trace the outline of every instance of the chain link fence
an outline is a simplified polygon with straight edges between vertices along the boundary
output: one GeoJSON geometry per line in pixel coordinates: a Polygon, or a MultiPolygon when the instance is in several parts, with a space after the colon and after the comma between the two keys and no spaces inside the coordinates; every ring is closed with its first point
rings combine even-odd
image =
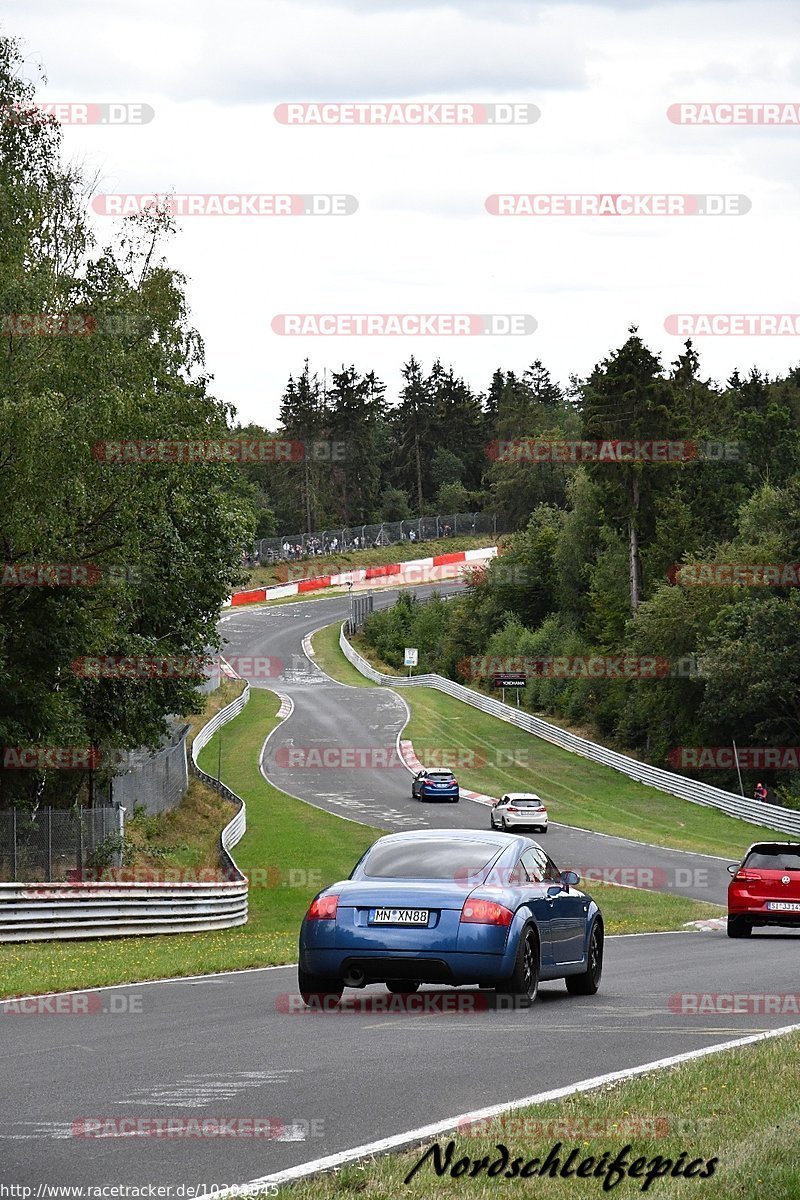
{"type": "Polygon", "coordinates": [[[0,882],[62,882],[83,878],[85,873],[121,866],[121,835],[123,828],[123,814],[117,806],[96,808],[40,809],[33,813],[15,809],[0,811],[0,882]]]}
{"type": "Polygon", "coordinates": [[[177,807],[188,788],[188,771],[185,739],[190,726],[174,724],[171,738],[154,754],[146,750],[132,751],[123,756],[116,774],[111,781],[111,794],[113,802],[124,807],[128,814],[132,815],[136,806],[143,806],[149,815],[164,812],[177,807]]]}
{"type": "Polygon", "coordinates": [[[302,558],[320,554],[391,545],[405,541],[418,542],[449,537],[484,534],[493,536],[497,535],[497,515],[484,513],[455,513],[401,521],[321,530],[310,533],[294,533],[271,538],[262,538],[256,544],[261,563],[302,558]]]}

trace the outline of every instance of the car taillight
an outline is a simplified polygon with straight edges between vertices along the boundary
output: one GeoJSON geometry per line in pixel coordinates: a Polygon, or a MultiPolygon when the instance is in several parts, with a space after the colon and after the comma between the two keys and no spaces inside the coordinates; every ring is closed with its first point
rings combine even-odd
{"type": "Polygon", "coordinates": [[[308,911],[306,918],[308,920],[335,919],[336,918],[339,895],[326,895],[317,898],[313,901],[308,911]]]}
{"type": "Polygon", "coordinates": [[[462,910],[461,921],[465,923],[476,923],[500,926],[509,926],[513,919],[513,913],[505,907],[495,902],[478,899],[474,900],[467,900],[462,910]]]}
{"type": "Polygon", "coordinates": [[[762,881],[763,877],[759,873],[748,871],[738,871],[734,877],[734,880],[744,882],[749,882],[762,881]]]}
{"type": "Polygon", "coordinates": [[[509,813],[513,813],[518,814],[521,810],[516,807],[509,805],[506,810],[509,813]]]}

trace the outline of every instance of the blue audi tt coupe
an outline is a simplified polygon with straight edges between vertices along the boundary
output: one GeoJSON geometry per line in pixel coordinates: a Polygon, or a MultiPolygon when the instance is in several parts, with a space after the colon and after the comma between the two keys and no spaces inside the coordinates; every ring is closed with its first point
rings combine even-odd
{"type": "Polygon", "coordinates": [[[602,915],[595,901],[574,886],[580,881],[575,871],[560,872],[541,846],[529,837],[484,830],[420,830],[381,837],[364,853],[348,879],[328,886],[314,899],[302,923],[299,948],[298,988],[308,1006],[339,1001],[345,986],[356,988],[383,982],[392,993],[414,993],[420,984],[481,985],[526,1006],[535,1000],[540,981],[564,978],[569,993],[588,996],[597,992],[602,972],[604,935],[602,915]]]}

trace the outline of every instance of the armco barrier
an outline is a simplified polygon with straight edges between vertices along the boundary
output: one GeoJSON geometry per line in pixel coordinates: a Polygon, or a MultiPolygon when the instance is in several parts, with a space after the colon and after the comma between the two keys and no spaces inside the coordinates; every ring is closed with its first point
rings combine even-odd
{"type": "Polygon", "coordinates": [[[800,812],[781,808],[746,798],[641,762],[580,737],[506,704],[436,674],[429,674],[413,677],[385,675],[374,669],[348,642],[343,624],[340,631],[340,646],[347,659],[365,676],[376,683],[393,687],[420,686],[431,687],[464,702],[481,711],[514,725],[535,736],[590,760],[617,770],[635,781],[697,804],[716,808],[737,819],[793,835],[800,835],[800,812]]]}
{"type": "Polygon", "coordinates": [[[192,771],[238,806],[238,811],[220,835],[221,873],[232,878],[201,882],[172,883],[146,882],[10,883],[0,883],[0,942],[87,938],[209,931],[230,928],[247,923],[248,882],[229,853],[246,830],[246,813],[244,801],[197,767],[196,756],[218,728],[240,713],[249,700],[249,684],[239,697],[214,716],[195,737],[191,752],[192,771]]]}

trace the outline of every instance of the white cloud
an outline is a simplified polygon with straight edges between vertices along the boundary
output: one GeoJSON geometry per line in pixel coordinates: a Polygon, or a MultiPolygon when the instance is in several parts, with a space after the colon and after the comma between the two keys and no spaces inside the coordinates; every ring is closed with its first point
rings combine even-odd
{"type": "MultiPolygon", "coordinates": [[[[679,99],[799,99],[795,0],[628,3],[622,0],[582,5],[412,2],[231,0],[224,10],[206,0],[141,0],[134,11],[94,0],[29,5],[5,0],[2,21],[47,68],[49,99],[136,100],[154,104],[157,118],[145,127],[65,129],[65,152],[103,173],[102,191],[240,192],[245,191],[346,192],[359,196],[359,214],[346,218],[186,218],[168,255],[190,277],[190,296],[219,394],[237,404],[246,419],[274,419],[285,378],[309,355],[319,368],[352,361],[377,370],[395,388],[401,363],[412,351],[429,362],[437,353],[481,387],[499,364],[518,370],[540,356],[563,381],[573,370],[583,374],[624,338],[631,321],[670,362],[682,342],[663,331],[669,312],[793,311],[796,274],[797,129],[689,128],[670,124],[665,109],[679,99]],[[509,128],[300,128],[277,125],[272,108],[283,99],[445,98],[530,101],[543,111],[538,124],[509,128]],[[738,219],[500,219],[487,216],[482,202],[493,191],[744,193],[753,198],[753,212],[738,219]],[[282,339],[269,331],[273,314],[296,311],[533,313],[540,325],[533,337],[445,339],[282,339]]],[[[705,372],[724,379],[735,366],[785,370],[800,358],[792,338],[699,339],[705,372]]],[[[98,232],[108,237],[110,222],[97,219],[98,232]]]]}

